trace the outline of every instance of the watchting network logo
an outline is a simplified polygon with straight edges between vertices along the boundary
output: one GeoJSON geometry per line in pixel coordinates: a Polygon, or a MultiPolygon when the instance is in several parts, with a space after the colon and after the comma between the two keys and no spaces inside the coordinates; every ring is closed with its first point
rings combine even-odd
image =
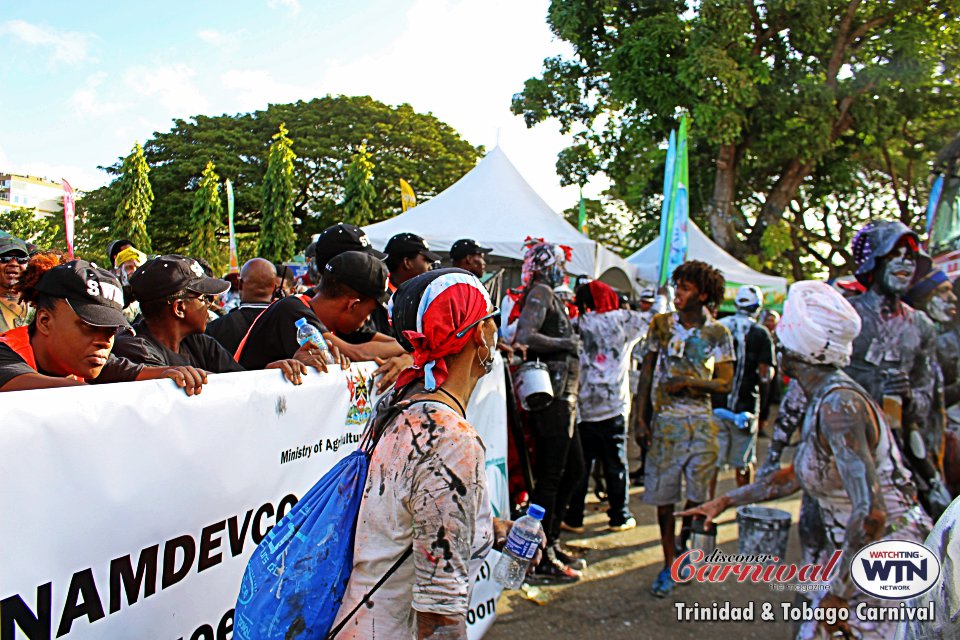
{"type": "Polygon", "coordinates": [[[916,597],[925,593],[939,583],[941,568],[939,560],[934,553],[921,544],[902,540],[885,540],[868,545],[860,550],[852,560],[850,569],[852,578],[857,587],[866,594],[882,599],[891,600],[903,600],[916,597]]]}

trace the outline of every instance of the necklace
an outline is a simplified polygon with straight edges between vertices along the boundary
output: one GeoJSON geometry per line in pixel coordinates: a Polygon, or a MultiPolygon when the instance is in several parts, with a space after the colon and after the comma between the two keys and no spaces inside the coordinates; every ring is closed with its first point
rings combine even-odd
{"type": "Polygon", "coordinates": [[[460,401],[451,393],[446,390],[442,387],[438,387],[437,391],[438,391],[449,397],[456,404],[460,411],[461,415],[465,418],[465,411],[460,401]]]}

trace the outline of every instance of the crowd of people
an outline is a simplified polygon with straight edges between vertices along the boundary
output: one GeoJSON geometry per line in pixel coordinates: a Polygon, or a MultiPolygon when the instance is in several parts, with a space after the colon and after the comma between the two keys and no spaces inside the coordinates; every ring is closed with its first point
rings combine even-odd
{"type": "MultiPolygon", "coordinates": [[[[483,447],[464,412],[477,381],[491,371],[497,350],[513,369],[533,361],[544,365],[553,391],[547,403],[518,412],[530,439],[512,439],[533,463],[529,501],[545,508],[543,556],[527,579],[538,584],[567,584],[581,579],[586,560],[560,540],[564,531],[582,534],[591,478],[607,505],[609,531],[626,531],[638,523],[629,503],[630,483],[643,484],[643,501],[656,509],[664,563],[649,591],[662,598],[676,587],[670,568],[689,546],[694,520],[709,524],[723,509],[803,491],[800,531],[806,561],[843,550],[848,559],[864,545],[890,536],[922,542],[960,487],[949,466],[960,419],[950,419],[960,401],[960,328],[955,287],[922,251],[917,234],[898,222],[874,221],[856,234],[851,251],[859,267],[850,283],[798,282],[791,286],[781,317],[753,285],[737,290],[734,314],[720,317],[726,284],[721,271],[692,257],[673,272],[668,286],[644,289],[636,302],[601,281],[569,280],[570,249],[541,239],[528,239],[518,288],[509,290],[497,308],[484,285],[489,249],[468,238],[452,244],[448,269],[420,235],[397,234],[378,252],[360,228],[341,223],[324,230],[306,250],[307,275],[295,279],[266,259],[254,258],[221,280],[200,260],[180,255],[147,256],[125,239],[109,243],[109,268],[34,247],[10,235],[0,237],[0,391],[170,378],[189,395],[200,395],[209,375],[277,368],[291,384],[355,361],[376,362],[375,383],[383,396],[371,425],[378,435],[357,527],[354,567],[343,606],[363,602],[379,579],[378,607],[362,607],[343,627],[350,637],[464,637],[470,585],[487,550],[503,546],[511,521],[492,518],[484,480],[483,447]],[[717,496],[717,473],[733,467],[738,489],[717,496]],[[627,434],[632,430],[641,450],[640,469],[631,474],[627,434]],[[321,334],[327,347],[297,338],[305,322],[321,334]],[[767,459],[755,470],[760,435],[771,437],[767,459]],[[789,466],[780,462],[789,445],[798,444],[789,466]]],[[[865,596],[853,588],[847,563],[813,602],[824,608],[850,607],[865,596]]],[[[890,629],[851,621],[831,630],[879,638],[890,629]]],[[[816,623],[800,637],[816,637],[816,623]]]]}

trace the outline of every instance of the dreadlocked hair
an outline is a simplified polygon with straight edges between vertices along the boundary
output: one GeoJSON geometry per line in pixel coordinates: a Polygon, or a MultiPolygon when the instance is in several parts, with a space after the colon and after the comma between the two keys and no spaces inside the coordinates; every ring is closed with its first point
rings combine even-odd
{"type": "Polygon", "coordinates": [[[721,272],[712,266],[700,261],[692,260],[683,263],[674,270],[672,277],[674,284],[684,281],[694,285],[701,294],[706,294],[707,298],[705,304],[712,308],[718,307],[723,302],[725,291],[725,279],[721,272]]]}
{"type": "MultiPolygon", "coordinates": [[[[15,289],[19,293],[21,302],[32,304],[36,310],[53,310],[57,298],[40,292],[36,288],[43,275],[55,267],[66,262],[65,257],[62,252],[55,250],[49,250],[36,253],[30,259],[25,270],[21,275],[15,289]]],[[[28,333],[32,336],[35,329],[35,316],[28,329],[28,333]]]]}
{"type": "Polygon", "coordinates": [[[22,302],[29,303],[38,308],[49,308],[49,304],[44,305],[44,298],[50,297],[37,291],[36,287],[44,274],[48,271],[66,262],[64,255],[58,250],[49,250],[37,253],[31,257],[24,272],[20,276],[16,289],[22,302]]]}

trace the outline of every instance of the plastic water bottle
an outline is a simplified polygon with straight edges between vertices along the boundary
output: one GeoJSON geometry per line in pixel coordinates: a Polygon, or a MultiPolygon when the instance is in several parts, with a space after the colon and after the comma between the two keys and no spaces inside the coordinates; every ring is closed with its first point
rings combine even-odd
{"type": "Polygon", "coordinates": [[[312,342],[322,351],[322,356],[327,364],[333,364],[334,362],[325,339],[316,327],[308,323],[307,318],[300,318],[295,323],[297,330],[296,340],[301,347],[308,342],[312,342]]]}
{"type": "Polygon", "coordinates": [[[545,510],[536,504],[530,504],[526,515],[517,520],[513,525],[509,533],[500,559],[494,569],[493,574],[494,579],[505,589],[517,589],[522,585],[530,563],[541,543],[540,522],[544,518],[545,510]]]}

